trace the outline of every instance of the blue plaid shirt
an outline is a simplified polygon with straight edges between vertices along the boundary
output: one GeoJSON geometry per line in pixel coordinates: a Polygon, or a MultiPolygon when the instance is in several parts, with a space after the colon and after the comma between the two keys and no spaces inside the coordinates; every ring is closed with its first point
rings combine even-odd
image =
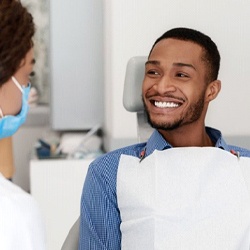
{"type": "MultiPolygon", "coordinates": [[[[121,234],[120,227],[121,221],[119,209],[117,202],[116,185],[117,175],[117,171],[121,154],[129,155],[137,157],[142,157],[141,153],[145,151],[145,158],[156,150],[163,150],[171,148],[171,145],[163,138],[159,132],[155,130],[147,142],[133,145],[108,153],[98,158],[90,164],[88,172],[85,181],[81,201],[80,233],[79,244],[79,250],[121,250],[121,234]]],[[[240,156],[250,157],[250,151],[239,147],[228,145],[223,139],[220,131],[207,127],[206,130],[216,147],[221,148],[227,151],[232,151],[239,152],[240,156]]]]}

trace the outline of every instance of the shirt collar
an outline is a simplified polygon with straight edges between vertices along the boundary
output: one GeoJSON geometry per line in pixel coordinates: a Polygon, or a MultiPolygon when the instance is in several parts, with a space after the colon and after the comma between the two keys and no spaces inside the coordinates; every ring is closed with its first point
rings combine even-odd
{"type": "Polygon", "coordinates": [[[225,141],[222,136],[222,133],[218,130],[210,127],[206,127],[206,131],[209,136],[214,143],[215,143],[215,147],[221,148],[227,151],[230,151],[229,147],[225,141]]]}
{"type": "MultiPolygon", "coordinates": [[[[167,149],[172,147],[163,137],[157,130],[154,130],[152,134],[147,142],[146,147],[146,156],[150,155],[155,150],[162,150],[167,149]]],[[[224,140],[220,131],[216,129],[210,127],[206,127],[206,131],[209,136],[214,143],[215,143],[215,147],[221,148],[227,151],[230,151],[229,147],[224,140]]]]}
{"type": "Polygon", "coordinates": [[[156,130],[155,129],[147,142],[146,147],[146,156],[150,155],[155,150],[162,150],[173,147],[163,138],[163,136],[156,130]]]}

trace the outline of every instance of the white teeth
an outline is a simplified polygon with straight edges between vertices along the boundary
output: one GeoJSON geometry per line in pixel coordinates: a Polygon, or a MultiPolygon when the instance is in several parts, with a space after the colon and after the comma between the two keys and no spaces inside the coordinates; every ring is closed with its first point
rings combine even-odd
{"type": "Polygon", "coordinates": [[[179,106],[180,105],[173,102],[159,102],[155,101],[155,106],[161,108],[175,108],[179,106]]]}

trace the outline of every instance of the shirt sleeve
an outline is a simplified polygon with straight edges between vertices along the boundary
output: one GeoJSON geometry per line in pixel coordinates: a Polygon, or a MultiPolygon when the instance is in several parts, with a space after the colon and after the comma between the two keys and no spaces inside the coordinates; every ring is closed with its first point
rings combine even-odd
{"type": "Polygon", "coordinates": [[[85,181],[81,201],[80,231],[79,244],[79,250],[117,250],[121,249],[121,239],[120,224],[121,222],[120,215],[117,203],[116,190],[116,171],[113,171],[112,167],[114,163],[110,164],[106,163],[101,166],[97,166],[92,163],[89,168],[85,181]]]}

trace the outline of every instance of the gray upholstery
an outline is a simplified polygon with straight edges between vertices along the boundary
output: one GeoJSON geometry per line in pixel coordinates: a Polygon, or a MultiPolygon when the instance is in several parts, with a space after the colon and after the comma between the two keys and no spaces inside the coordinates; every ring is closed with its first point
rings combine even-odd
{"type": "Polygon", "coordinates": [[[79,234],[80,221],[80,217],[79,217],[70,230],[65,240],[61,249],[62,250],[78,250],[79,234]]]}
{"type": "Polygon", "coordinates": [[[144,106],[142,100],[142,83],[144,78],[145,72],[145,63],[147,60],[147,56],[137,56],[132,58],[128,61],[127,65],[124,85],[123,98],[123,105],[127,111],[132,112],[136,112],[137,118],[137,134],[138,142],[142,142],[146,141],[152,132],[152,127],[148,124],[146,115],[144,110],[144,106]]]}
{"type": "Polygon", "coordinates": [[[143,82],[145,71],[145,63],[147,59],[147,57],[143,56],[136,56],[138,57],[133,57],[128,61],[126,71],[124,86],[123,97],[123,105],[127,111],[134,112],[139,112],[144,110],[143,103],[141,97],[142,82],[143,82]]]}

